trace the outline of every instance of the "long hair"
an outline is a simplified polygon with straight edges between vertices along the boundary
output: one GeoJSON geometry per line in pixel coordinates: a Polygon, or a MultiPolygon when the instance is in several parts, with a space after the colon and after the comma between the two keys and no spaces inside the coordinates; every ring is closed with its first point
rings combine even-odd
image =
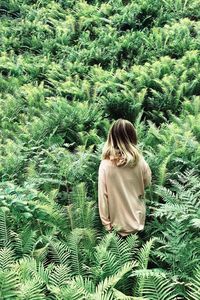
{"type": "Polygon", "coordinates": [[[117,166],[127,166],[134,167],[138,163],[139,159],[141,153],[137,147],[137,136],[136,131],[132,123],[127,120],[120,118],[112,123],[108,133],[107,139],[102,150],[101,159],[109,159],[114,161],[117,166]]]}

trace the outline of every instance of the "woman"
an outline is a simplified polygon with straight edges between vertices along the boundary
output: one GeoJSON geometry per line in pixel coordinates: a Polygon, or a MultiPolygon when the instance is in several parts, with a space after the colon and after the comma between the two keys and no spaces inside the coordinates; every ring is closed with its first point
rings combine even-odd
{"type": "Polygon", "coordinates": [[[136,146],[137,142],[137,137],[135,129],[131,122],[123,119],[119,119],[113,122],[109,131],[106,143],[103,148],[101,160],[98,173],[98,203],[100,218],[106,230],[110,231],[113,229],[117,231],[122,237],[143,230],[145,222],[146,212],[146,207],[143,199],[145,187],[151,184],[152,176],[151,170],[148,164],[136,146]]]}

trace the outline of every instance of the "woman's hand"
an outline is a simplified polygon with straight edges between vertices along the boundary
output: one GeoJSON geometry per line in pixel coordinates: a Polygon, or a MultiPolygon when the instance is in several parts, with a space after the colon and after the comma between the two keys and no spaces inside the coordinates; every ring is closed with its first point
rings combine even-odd
{"type": "Polygon", "coordinates": [[[110,224],[106,225],[104,225],[105,230],[109,232],[112,232],[112,225],[110,224]]]}

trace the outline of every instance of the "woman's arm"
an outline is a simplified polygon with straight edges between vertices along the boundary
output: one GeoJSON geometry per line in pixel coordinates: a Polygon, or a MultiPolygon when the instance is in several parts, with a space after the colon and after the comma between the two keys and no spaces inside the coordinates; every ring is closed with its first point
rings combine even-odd
{"type": "Polygon", "coordinates": [[[150,168],[147,162],[144,160],[144,164],[143,173],[144,186],[147,187],[147,186],[152,184],[152,173],[150,168]]]}
{"type": "Polygon", "coordinates": [[[99,167],[98,176],[98,203],[99,213],[101,220],[101,221],[107,231],[112,229],[111,224],[109,217],[109,213],[108,196],[106,182],[105,170],[102,165],[102,162],[99,167]]]}

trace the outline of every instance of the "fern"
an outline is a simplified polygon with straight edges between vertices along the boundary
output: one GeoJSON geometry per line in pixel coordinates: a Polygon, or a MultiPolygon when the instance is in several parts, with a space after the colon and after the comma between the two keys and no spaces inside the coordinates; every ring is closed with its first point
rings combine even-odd
{"type": "Polygon", "coordinates": [[[84,238],[84,230],[78,229],[78,228],[73,230],[69,238],[69,250],[71,255],[70,256],[71,260],[70,258],[71,270],[73,275],[82,275],[84,274],[83,267],[83,258],[84,260],[83,253],[83,248],[81,243],[83,238],[84,238]]]}
{"type": "Polygon", "coordinates": [[[5,271],[0,270],[0,299],[5,300],[12,300],[16,299],[20,296],[19,289],[19,279],[16,273],[12,271],[7,270],[5,271]]]}
{"type": "Polygon", "coordinates": [[[121,300],[144,300],[146,299],[142,297],[138,297],[128,296],[126,295],[114,288],[113,291],[113,293],[114,299],[121,300]]]}
{"type": "Polygon", "coordinates": [[[94,289],[94,285],[92,281],[88,279],[85,278],[85,279],[81,276],[77,276],[68,281],[68,287],[63,289],[62,289],[61,293],[64,292],[64,296],[68,298],[70,294],[73,299],[77,299],[77,295],[79,295],[80,299],[90,299],[91,293],[92,293],[94,289]],[[74,296],[72,293],[73,290],[76,291],[74,296]]]}
{"type": "Polygon", "coordinates": [[[9,230],[7,226],[6,217],[6,216],[5,212],[0,209],[0,247],[4,247],[8,246],[9,248],[9,240],[10,242],[9,234],[9,230]]]}
{"type": "MultiPolygon", "coordinates": [[[[143,245],[139,252],[137,256],[138,264],[138,269],[145,270],[148,268],[148,264],[149,260],[150,250],[151,250],[156,239],[154,238],[151,239],[143,245]]],[[[145,282],[143,276],[138,276],[136,283],[136,284],[134,287],[134,295],[139,296],[141,297],[143,292],[144,284],[145,282]]]]}
{"type": "Polygon", "coordinates": [[[170,155],[166,157],[161,164],[159,170],[159,184],[162,185],[163,185],[166,179],[167,164],[171,157],[171,155],[170,155]]]}
{"type": "Polygon", "coordinates": [[[20,300],[45,300],[46,298],[44,291],[44,290],[41,283],[36,279],[31,279],[24,282],[24,283],[20,285],[19,293],[20,295],[20,300]]]}
{"type": "Polygon", "coordinates": [[[25,257],[21,259],[14,265],[14,267],[19,276],[20,282],[23,283],[29,281],[34,278],[39,284],[39,282],[42,284],[47,284],[49,279],[50,274],[53,268],[53,265],[49,265],[46,267],[40,262],[38,262],[34,259],[29,257],[25,257]]]}
{"type": "Polygon", "coordinates": [[[156,240],[156,238],[151,238],[150,240],[143,245],[139,252],[137,256],[138,256],[138,260],[139,264],[138,267],[142,269],[147,269],[148,265],[149,258],[150,252],[152,248],[153,247],[156,240]]]}
{"type": "Polygon", "coordinates": [[[11,269],[13,264],[14,264],[14,255],[13,250],[12,250],[8,248],[2,248],[4,249],[0,249],[0,269],[3,270],[11,269]]]}
{"type": "Polygon", "coordinates": [[[69,265],[70,251],[66,244],[60,241],[53,241],[48,244],[48,250],[50,262],[51,262],[57,265],[57,264],[60,265],[60,264],[69,265]]]}
{"type": "Polygon", "coordinates": [[[117,272],[113,275],[109,277],[106,277],[103,282],[101,282],[97,285],[95,295],[96,299],[101,295],[106,292],[107,292],[109,288],[114,287],[122,277],[134,267],[134,263],[130,262],[126,263],[125,263],[123,267],[117,272]]]}
{"type": "MultiPolygon", "coordinates": [[[[157,257],[162,262],[161,266],[166,267],[166,263],[174,275],[178,276],[179,280],[185,282],[190,282],[195,267],[199,260],[200,255],[199,248],[199,240],[197,236],[199,213],[199,184],[198,177],[195,170],[191,170],[187,169],[184,173],[178,175],[177,180],[170,180],[172,184],[171,190],[163,187],[157,186],[156,191],[163,199],[163,203],[158,204],[157,207],[152,215],[158,218],[159,222],[155,234],[159,237],[157,249],[154,250],[153,254],[155,263],[157,264],[157,257]],[[192,239],[194,243],[190,243],[192,239]]],[[[185,295],[185,287],[180,283],[176,283],[176,289],[181,294],[185,295]]]]}
{"type": "Polygon", "coordinates": [[[72,199],[73,211],[73,222],[77,227],[86,228],[92,228],[94,223],[95,213],[94,202],[92,201],[87,200],[86,189],[85,183],[81,183],[75,187],[73,191],[72,199]]]}
{"type": "Polygon", "coordinates": [[[58,1],[52,0],[34,1],[0,0],[1,21],[0,68],[0,177],[0,299],[97,300],[128,299],[171,300],[180,299],[195,300],[199,298],[199,237],[200,217],[199,199],[200,191],[199,174],[200,154],[199,73],[200,62],[199,47],[199,0],[148,0],[130,1],[126,0],[92,1],[78,0],[58,1]],[[127,118],[136,126],[141,149],[147,155],[152,171],[154,184],[146,193],[148,207],[146,228],[142,235],[147,241],[142,247],[137,235],[132,235],[123,240],[114,233],[107,234],[102,230],[97,209],[97,169],[102,148],[112,120],[120,117],[127,118]]]}
{"type": "Polygon", "coordinates": [[[117,261],[118,261],[120,267],[125,263],[132,260],[135,253],[136,253],[138,245],[138,236],[136,235],[137,234],[128,236],[126,240],[121,240],[118,236],[113,234],[110,242],[110,246],[107,248],[110,249],[115,256],[117,261]]]}
{"type": "Polygon", "coordinates": [[[145,279],[143,291],[142,293],[144,297],[147,297],[148,299],[155,300],[174,300],[178,298],[176,298],[176,294],[174,291],[174,287],[173,285],[168,278],[159,278],[151,277],[151,276],[146,279],[145,279]]]}
{"type": "Polygon", "coordinates": [[[71,275],[70,274],[70,268],[64,265],[59,265],[54,268],[49,277],[49,285],[52,285],[58,288],[59,288],[66,285],[71,275]]]}
{"type": "Polygon", "coordinates": [[[195,267],[194,276],[188,286],[189,286],[188,289],[187,295],[186,299],[189,300],[197,300],[199,299],[200,291],[200,266],[195,267]]]}
{"type": "Polygon", "coordinates": [[[21,257],[26,254],[31,254],[34,248],[36,241],[36,232],[32,230],[31,229],[29,226],[25,226],[23,231],[18,234],[14,233],[16,232],[11,232],[10,234],[10,238],[13,243],[13,245],[12,243],[15,253],[16,257],[20,258],[21,257]]]}

